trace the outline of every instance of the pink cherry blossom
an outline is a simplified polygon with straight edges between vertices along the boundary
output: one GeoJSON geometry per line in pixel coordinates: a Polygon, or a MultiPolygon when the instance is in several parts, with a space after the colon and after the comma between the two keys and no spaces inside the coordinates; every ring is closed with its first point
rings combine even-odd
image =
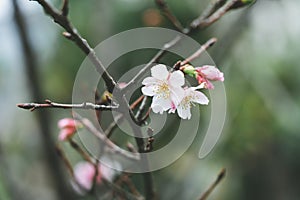
{"type": "Polygon", "coordinates": [[[197,87],[193,87],[187,88],[184,90],[184,96],[182,100],[176,108],[176,109],[170,109],[169,112],[174,113],[177,109],[177,112],[180,118],[185,119],[190,119],[191,117],[191,112],[190,110],[194,103],[205,105],[207,105],[209,102],[208,98],[201,92],[196,90],[202,88],[203,88],[203,84],[197,87]]]}
{"type": "MultiPolygon", "coordinates": [[[[83,161],[78,163],[77,163],[74,168],[74,177],[76,182],[79,187],[79,188],[75,185],[73,184],[75,190],[79,193],[83,193],[87,191],[91,190],[96,172],[95,166],[89,162],[83,161]]],[[[107,181],[112,182],[115,177],[118,173],[118,171],[114,170],[115,169],[116,169],[121,170],[121,166],[117,161],[113,161],[106,157],[105,157],[101,159],[105,164],[99,163],[98,166],[98,174],[96,178],[96,183],[100,185],[103,181],[103,179],[107,181]],[[109,163],[109,166],[105,165],[109,163]],[[115,168],[113,169],[111,168],[111,167],[115,168]]]]}
{"type": "Polygon", "coordinates": [[[62,129],[61,129],[59,133],[58,138],[60,141],[65,141],[72,137],[76,131],[76,128],[64,128],[62,129]]]}
{"type": "Polygon", "coordinates": [[[58,127],[61,129],[71,127],[76,127],[76,122],[77,124],[76,120],[75,120],[71,118],[64,118],[58,121],[58,127]]]}
{"type": "Polygon", "coordinates": [[[65,141],[72,137],[76,132],[77,130],[76,128],[79,124],[80,123],[75,120],[70,118],[66,118],[59,120],[58,125],[58,126],[60,129],[59,135],[58,138],[61,141],[65,141]]]}
{"type": "Polygon", "coordinates": [[[180,71],[176,71],[171,73],[168,71],[166,66],[162,64],[158,64],[151,68],[151,76],[153,77],[148,77],[144,79],[142,83],[144,86],[142,89],[142,93],[147,96],[153,96],[151,107],[154,113],[158,113],[162,114],[163,112],[168,110],[179,104],[183,97],[184,91],[182,87],[184,84],[184,74],[180,71]]]}
{"type": "MultiPolygon", "coordinates": [[[[74,168],[74,177],[78,185],[85,190],[89,191],[92,187],[95,174],[96,170],[94,165],[88,162],[80,162],[76,164],[74,168]]],[[[96,183],[101,183],[101,177],[102,179],[101,172],[101,167],[99,164],[98,169],[98,174],[96,179],[96,183]]]]}
{"type": "Polygon", "coordinates": [[[219,69],[214,66],[208,65],[203,65],[205,66],[195,68],[197,73],[196,78],[199,83],[199,84],[204,83],[207,85],[205,87],[208,89],[213,89],[214,87],[212,83],[209,81],[224,81],[224,75],[219,69]]]}

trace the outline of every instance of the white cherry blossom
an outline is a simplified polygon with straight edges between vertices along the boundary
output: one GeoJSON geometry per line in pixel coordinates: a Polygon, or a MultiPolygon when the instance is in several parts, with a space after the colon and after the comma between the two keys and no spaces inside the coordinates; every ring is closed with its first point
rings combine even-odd
{"type": "Polygon", "coordinates": [[[170,113],[175,113],[176,109],[180,118],[185,119],[190,119],[191,117],[191,108],[195,103],[198,104],[207,105],[209,102],[208,98],[201,92],[196,90],[204,87],[204,84],[202,84],[197,87],[192,87],[184,89],[184,96],[182,100],[177,107],[169,110],[170,113]]]}
{"type": "Polygon", "coordinates": [[[153,112],[162,114],[165,111],[176,108],[176,107],[181,101],[184,95],[184,90],[182,87],[184,84],[185,79],[184,78],[184,74],[180,71],[176,71],[171,73],[168,71],[166,66],[162,64],[158,64],[151,68],[151,76],[144,79],[142,83],[145,87],[142,87],[142,93],[147,96],[151,96],[153,97],[152,101],[151,106],[153,112]]]}

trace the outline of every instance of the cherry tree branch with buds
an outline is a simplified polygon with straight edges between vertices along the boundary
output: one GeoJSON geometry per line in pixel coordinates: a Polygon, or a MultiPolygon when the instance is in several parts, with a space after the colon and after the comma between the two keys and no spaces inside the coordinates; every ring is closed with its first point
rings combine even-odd
{"type": "Polygon", "coordinates": [[[100,110],[104,111],[105,110],[113,110],[118,109],[119,106],[117,105],[104,105],[94,104],[89,102],[85,102],[80,104],[68,104],[56,103],[46,99],[44,104],[36,103],[23,103],[17,104],[17,106],[24,109],[29,109],[27,110],[33,111],[37,109],[44,108],[53,108],[72,109],[85,109],[100,110]]]}
{"type": "MultiPolygon", "coordinates": [[[[76,131],[76,123],[78,122],[84,126],[87,130],[98,138],[110,152],[114,153],[139,162],[143,166],[149,167],[151,163],[149,163],[146,153],[153,151],[153,146],[154,138],[152,134],[152,130],[149,126],[148,133],[149,137],[144,139],[140,128],[135,126],[145,124],[151,110],[155,111],[154,107],[146,108],[147,104],[148,96],[153,96],[150,91],[144,92],[155,84],[159,86],[159,81],[148,84],[143,82],[144,90],[143,95],[138,98],[134,103],[130,105],[124,94],[135,86],[135,85],[155,63],[158,63],[163,56],[184,38],[179,34],[174,38],[162,46],[162,47],[148,63],[121,89],[97,56],[94,50],[72,24],[68,18],[69,8],[69,0],[64,0],[61,10],[57,10],[44,0],[31,0],[39,3],[47,14],[66,31],[62,35],[76,44],[87,56],[104,80],[108,93],[114,92],[114,96],[111,105],[97,104],[87,102],[76,104],[68,104],[58,103],[47,100],[43,103],[28,103],[18,104],[17,106],[24,109],[33,110],[45,108],[78,109],[89,109],[98,111],[113,110],[120,112],[117,116],[117,121],[111,123],[105,131],[99,130],[94,126],[90,120],[82,117],[78,114],[74,114],[75,121],[72,126],[72,129],[64,128],[65,131],[69,131],[61,141],[68,140],[72,148],[76,150],[86,161],[93,164],[93,171],[94,173],[92,190],[95,190],[95,186],[98,181],[98,175],[101,175],[99,170],[98,161],[94,162],[95,158],[92,157],[71,138],[76,131]],[[136,142],[137,150],[131,145],[128,146],[130,153],[118,147],[110,138],[119,121],[124,119],[133,119],[128,121],[133,133],[136,142]]],[[[170,77],[177,76],[178,80],[184,80],[184,73],[195,77],[199,82],[199,86],[192,88],[183,88],[183,84],[179,85],[178,90],[184,93],[181,100],[175,106],[163,108],[163,111],[175,112],[176,106],[181,107],[185,107],[180,103],[184,98],[191,99],[190,97],[203,94],[195,90],[199,88],[204,88],[204,84],[200,84],[201,82],[213,87],[209,80],[224,80],[222,73],[212,66],[198,67],[191,67],[185,71],[183,68],[198,57],[210,47],[216,43],[217,38],[211,38],[195,52],[184,60],[176,63],[170,71],[166,70],[165,65],[155,69],[161,71],[163,70],[169,74],[165,81],[167,82],[167,89],[173,87],[174,83],[168,82],[170,77]]],[[[182,33],[188,35],[197,30],[201,30],[209,26],[218,20],[229,11],[242,5],[240,0],[216,0],[208,6],[204,13],[190,23],[187,27],[183,27],[179,20],[164,0],[154,0],[158,7],[162,12],[174,26],[178,30],[182,33]]],[[[151,172],[142,173],[144,184],[144,198],[133,186],[130,186],[131,194],[116,185],[105,180],[102,181],[108,185],[123,198],[153,200],[157,197],[154,187],[153,178],[151,172]]],[[[205,193],[200,198],[200,200],[205,200],[207,197],[223,178],[226,170],[222,170],[217,179],[205,193]]],[[[60,147],[56,147],[60,156],[69,170],[71,176],[74,176],[73,168],[60,147]]],[[[208,100],[204,94],[201,104],[207,104],[208,100]]],[[[190,115],[184,116],[177,111],[180,117],[189,119],[190,115]]],[[[149,79],[161,78],[154,76],[149,79]]],[[[133,184],[128,179],[126,183],[133,184]]],[[[195,102],[195,100],[188,101],[188,103],[195,102]]]]}

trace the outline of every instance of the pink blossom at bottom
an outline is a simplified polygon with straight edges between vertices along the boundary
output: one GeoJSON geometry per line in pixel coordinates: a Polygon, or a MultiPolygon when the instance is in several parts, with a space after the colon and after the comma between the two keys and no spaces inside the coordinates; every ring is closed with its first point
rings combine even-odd
{"type": "MultiPolygon", "coordinates": [[[[80,186],[81,187],[86,190],[90,190],[92,187],[95,174],[96,170],[94,165],[88,162],[78,162],[74,168],[74,177],[76,181],[80,186]]],[[[96,183],[101,183],[101,167],[99,164],[98,169],[98,174],[96,179],[96,183]]]]}
{"type": "MultiPolygon", "coordinates": [[[[92,189],[94,178],[96,171],[95,166],[89,162],[83,161],[78,163],[77,163],[74,168],[74,177],[77,184],[73,184],[74,188],[77,192],[81,194],[92,189]]],[[[104,163],[99,163],[98,166],[98,174],[96,180],[96,184],[101,184],[103,181],[103,179],[107,181],[112,182],[114,178],[118,173],[119,172],[113,169],[116,169],[121,170],[121,166],[117,161],[113,161],[105,157],[101,159],[104,163]],[[105,165],[107,164],[111,165],[109,166],[105,165]]]]}

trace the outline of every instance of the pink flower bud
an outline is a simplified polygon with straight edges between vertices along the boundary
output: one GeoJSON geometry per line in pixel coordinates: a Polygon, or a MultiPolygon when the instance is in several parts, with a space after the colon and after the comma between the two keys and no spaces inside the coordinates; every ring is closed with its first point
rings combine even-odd
{"type": "Polygon", "coordinates": [[[59,120],[58,125],[58,127],[61,129],[59,134],[58,139],[61,141],[65,141],[72,137],[76,131],[76,128],[79,124],[80,123],[75,120],[70,118],[66,118],[59,120]]]}
{"type": "Polygon", "coordinates": [[[58,121],[58,127],[61,129],[65,128],[72,127],[76,128],[76,123],[77,123],[74,119],[70,118],[64,118],[58,121]]]}
{"type": "Polygon", "coordinates": [[[65,141],[72,137],[76,131],[76,128],[75,128],[69,127],[71,128],[64,128],[60,130],[58,138],[60,141],[65,141]]]}
{"type": "Polygon", "coordinates": [[[203,78],[208,79],[214,81],[224,81],[224,76],[222,72],[220,72],[220,70],[214,66],[208,65],[204,65],[204,66],[196,68],[196,71],[201,75],[202,75],[203,78]]]}
{"type": "Polygon", "coordinates": [[[197,67],[196,70],[198,74],[197,73],[196,78],[199,84],[204,83],[205,83],[205,87],[208,89],[213,89],[214,87],[212,83],[208,80],[215,81],[224,81],[224,74],[218,70],[215,66],[205,65],[201,67],[197,67]]]}

